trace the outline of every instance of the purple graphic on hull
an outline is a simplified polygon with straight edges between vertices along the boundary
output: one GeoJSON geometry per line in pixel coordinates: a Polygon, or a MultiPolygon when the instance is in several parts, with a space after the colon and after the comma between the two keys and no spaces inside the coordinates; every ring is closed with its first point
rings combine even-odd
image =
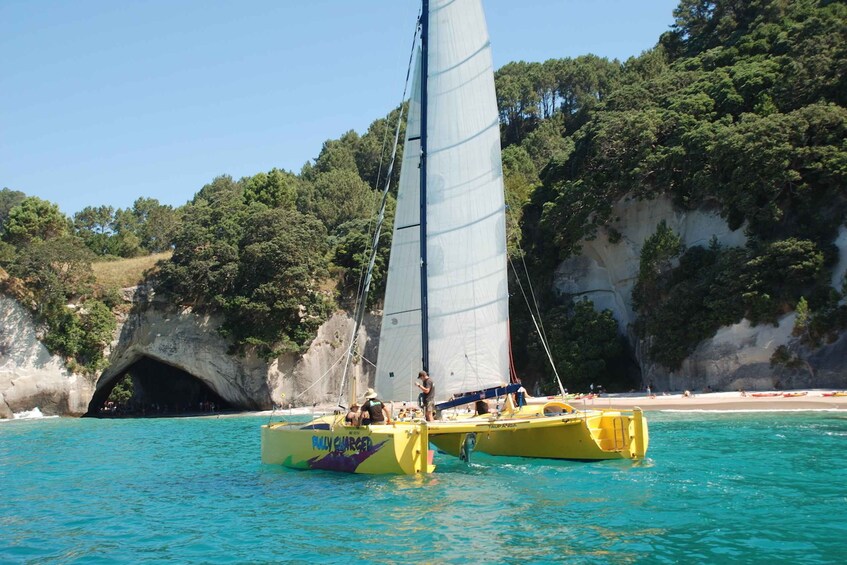
{"type": "Polygon", "coordinates": [[[388,440],[382,442],[374,445],[369,449],[348,455],[342,450],[335,450],[330,452],[324,457],[316,457],[312,458],[307,461],[310,469],[316,469],[347,472],[353,473],[361,463],[378,451],[388,440]]]}

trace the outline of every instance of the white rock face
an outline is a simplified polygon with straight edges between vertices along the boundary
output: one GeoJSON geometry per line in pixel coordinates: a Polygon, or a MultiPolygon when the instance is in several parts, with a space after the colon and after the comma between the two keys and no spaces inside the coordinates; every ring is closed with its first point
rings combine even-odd
{"type": "MultiPolygon", "coordinates": [[[[713,338],[701,342],[693,353],[683,363],[679,371],[671,372],[659,366],[642,360],[642,367],[647,385],[652,383],[655,391],[674,391],[688,389],[704,389],[708,386],[715,390],[749,390],[783,388],[790,388],[790,375],[771,366],[770,359],[777,347],[789,343],[796,316],[793,312],[782,317],[777,326],[769,325],[752,326],[746,319],[737,324],[720,328],[713,338]]],[[[797,386],[807,385],[807,380],[797,386]]]]}
{"type": "MultiPolygon", "coordinates": [[[[179,312],[151,307],[131,317],[121,330],[121,335],[110,358],[110,364],[97,382],[97,391],[103,391],[137,361],[146,358],[177,368],[192,375],[233,406],[248,410],[268,409],[274,406],[337,403],[344,356],[352,330],[352,321],[344,312],[338,312],[319,328],[318,334],[304,355],[287,355],[268,362],[252,354],[241,356],[227,354],[229,343],[217,333],[221,320],[212,316],[195,314],[189,308],[179,312]]],[[[351,375],[365,384],[369,375],[360,362],[352,366],[351,375]]],[[[360,341],[368,342],[364,328],[360,334],[360,341]]]]}
{"type": "Polygon", "coordinates": [[[220,396],[235,405],[247,409],[256,409],[266,405],[260,400],[268,397],[266,364],[250,358],[242,359],[226,354],[229,345],[217,332],[218,320],[209,316],[199,315],[189,309],[179,312],[164,310],[152,306],[141,312],[132,314],[120,330],[120,336],[109,359],[109,366],[98,379],[97,390],[103,390],[136,362],[145,357],[190,373],[220,396]]]}
{"type": "MultiPolygon", "coordinates": [[[[338,311],[318,329],[318,333],[306,353],[301,356],[288,356],[278,359],[269,367],[268,378],[273,403],[278,406],[324,404],[347,403],[346,384],[342,395],[342,379],[345,355],[349,345],[354,322],[346,312],[338,311]]],[[[366,320],[366,324],[360,328],[358,336],[359,350],[364,352],[364,358],[355,358],[348,368],[348,379],[355,379],[359,398],[373,380],[374,367],[369,362],[375,359],[375,346],[369,339],[366,326],[375,327],[378,321],[366,320]]]]}
{"type": "MultiPolygon", "coordinates": [[[[336,404],[339,399],[344,354],[348,346],[353,325],[352,319],[344,312],[339,311],[320,327],[318,334],[305,354],[284,356],[268,362],[253,355],[242,357],[227,354],[229,344],[217,333],[220,319],[195,313],[188,309],[179,312],[151,304],[146,310],[132,314],[118,329],[118,336],[111,346],[110,364],[97,380],[69,373],[61,358],[51,355],[37,338],[31,316],[13,298],[0,297],[0,418],[11,418],[13,414],[39,409],[46,415],[80,415],[86,413],[94,396],[107,394],[113,382],[137,361],[146,358],[187,371],[235,407],[251,410],[287,405],[336,404]]],[[[355,379],[359,396],[373,378],[373,369],[366,359],[375,359],[375,346],[369,341],[366,326],[358,333],[365,355],[351,364],[348,378],[355,379]]],[[[366,321],[375,328],[379,321],[366,321]]]]}
{"type": "Polygon", "coordinates": [[[13,299],[0,295],[0,418],[11,418],[13,413],[20,413],[39,408],[44,415],[61,414],[81,414],[85,412],[94,389],[93,379],[69,373],[60,357],[51,355],[38,339],[31,315],[13,299]]]}
{"type": "MultiPolygon", "coordinates": [[[[618,243],[609,243],[608,232],[602,230],[594,240],[583,242],[581,255],[567,259],[558,266],[553,285],[559,293],[577,299],[588,296],[598,310],[610,309],[618,322],[620,331],[629,338],[641,368],[644,385],[652,383],[654,390],[700,389],[709,386],[717,390],[756,389],[809,386],[843,386],[847,380],[847,339],[844,335],[836,342],[804,355],[808,363],[808,370],[790,370],[769,365],[771,356],[779,345],[796,345],[791,335],[795,317],[793,313],[780,318],[778,327],[770,325],[750,326],[748,321],[720,329],[713,338],[703,341],[677,372],[671,372],[650,361],[646,353],[650,344],[638,341],[630,327],[637,318],[632,306],[632,291],[638,276],[641,249],[644,241],[656,231],[657,224],[663,220],[682,240],[686,247],[707,246],[713,237],[726,247],[743,246],[747,241],[742,229],[731,231],[716,211],[702,210],[685,212],[675,209],[668,198],[649,201],[623,200],[614,205],[612,226],[623,236],[618,243]]],[[[847,269],[847,229],[841,227],[836,243],[841,254],[831,282],[839,290],[847,269]]]]}
{"type": "Polygon", "coordinates": [[[584,296],[592,300],[598,310],[609,309],[614,313],[622,333],[627,334],[629,326],[635,321],[635,313],[632,306],[632,290],[637,280],[639,270],[641,249],[645,240],[655,233],[657,225],[664,220],[670,229],[679,235],[686,247],[707,246],[713,237],[726,247],[743,246],[747,241],[742,229],[731,231],[716,211],[680,211],[675,209],[669,199],[662,198],[649,201],[624,199],[614,205],[612,215],[616,220],[611,224],[623,237],[615,244],[608,242],[608,231],[600,230],[595,240],[582,241],[582,254],[568,259],[561,263],[555,272],[554,287],[560,293],[578,299],[584,296]]]}

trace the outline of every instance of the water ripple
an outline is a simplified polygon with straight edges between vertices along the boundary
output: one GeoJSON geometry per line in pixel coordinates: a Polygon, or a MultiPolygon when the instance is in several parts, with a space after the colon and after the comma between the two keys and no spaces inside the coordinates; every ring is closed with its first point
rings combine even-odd
{"type": "Polygon", "coordinates": [[[8,498],[0,508],[0,563],[136,563],[174,561],[186,563],[306,562],[343,563],[364,560],[392,563],[544,563],[837,562],[847,533],[847,465],[843,464],[847,418],[822,413],[712,414],[651,414],[651,456],[643,462],[611,461],[591,464],[490,457],[476,453],[470,466],[441,456],[434,475],[377,477],[294,471],[259,464],[259,426],[266,418],[178,419],[96,421],[70,419],[17,421],[0,426],[0,481],[8,498]]]}

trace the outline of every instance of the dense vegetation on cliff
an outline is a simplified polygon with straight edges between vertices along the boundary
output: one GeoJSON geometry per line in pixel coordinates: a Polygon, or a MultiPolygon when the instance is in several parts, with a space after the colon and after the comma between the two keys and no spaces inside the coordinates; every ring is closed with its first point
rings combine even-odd
{"type": "Polygon", "coordinates": [[[622,64],[592,59],[509,65],[499,72],[509,75],[509,88],[500,90],[507,153],[524,151],[538,163],[546,163],[523,213],[524,241],[542,274],[550,274],[557,261],[578,251],[580,241],[605,230],[612,244],[616,238],[611,206],[624,196],[647,199],[666,194],[681,208],[717,207],[732,229],[743,227],[749,239],[745,248],[683,248],[665,225],[643,246],[641,271],[633,299],[640,315],[638,334],[650,341],[649,356],[672,370],[719,327],[747,318],[754,323],[772,323],[804,299],[813,331],[803,333],[808,344],[815,345],[832,338],[847,325],[847,308],[838,305],[841,294],[830,286],[831,269],[837,257],[833,242],[847,210],[847,72],[847,5],[823,1],[682,1],[675,12],[675,24],[653,50],[622,64]]]}
{"type": "MultiPolygon", "coordinates": [[[[671,370],[720,327],[746,318],[755,323],[771,323],[795,307],[804,311],[797,332],[808,345],[823,343],[847,325],[847,308],[838,304],[842,293],[828,284],[837,253],[832,243],[847,211],[847,5],[827,0],[682,0],[674,13],[674,24],[651,50],[622,63],[593,56],[507,64],[496,72],[509,218],[509,250],[514,259],[526,255],[557,365],[572,390],[596,381],[617,389],[633,385],[631,353],[609,312],[596,312],[589,301],[572,302],[549,292],[554,266],[579,250],[580,241],[604,233],[613,244],[618,238],[611,206],[623,197],[649,199],[665,195],[681,208],[716,207],[732,228],[744,227],[749,243],[741,249],[717,245],[687,249],[665,224],[643,246],[641,269],[633,300],[640,317],[636,331],[651,344],[648,355],[671,370]]],[[[92,285],[90,261],[173,249],[158,271],[158,285],[181,304],[221,313],[235,352],[254,347],[265,357],[302,348],[334,306],[354,296],[388,159],[387,145],[399,112],[398,108],[360,135],[352,131],[326,142],[315,160],[296,173],[276,169],[238,180],[226,177],[214,179],[178,210],[141,197],[130,209],[87,208],[68,220],[53,205],[8,189],[0,192],[0,267],[6,270],[5,288],[34,309],[50,347],[95,369],[106,332],[104,312],[115,305],[114,290],[92,285]]],[[[514,300],[512,318],[516,362],[522,373],[549,385],[551,375],[521,300],[514,300]]],[[[384,237],[374,294],[378,297],[390,244],[384,237]]],[[[791,362],[792,353],[783,351],[778,361],[791,362]]]]}
{"type": "MultiPolygon", "coordinates": [[[[338,303],[343,304],[355,297],[361,264],[367,255],[378,192],[373,187],[384,184],[390,149],[384,139],[393,135],[400,110],[374,122],[364,136],[350,131],[339,139],[327,141],[316,160],[305,165],[300,175],[276,169],[238,180],[223,175],[202,188],[189,203],[177,209],[140,197],[129,210],[114,210],[111,206],[88,207],[68,219],[52,204],[10,189],[0,190],[0,267],[4,268],[3,289],[32,309],[48,348],[66,357],[78,370],[93,371],[101,367],[103,347],[110,341],[116,323],[110,309],[119,306],[118,289],[98,287],[92,275],[91,262],[173,250],[152,276],[159,292],[167,293],[175,303],[224,315],[221,332],[232,340],[234,353],[250,348],[267,357],[300,350],[310,342],[316,330],[338,303]]],[[[389,246],[384,245],[375,270],[374,295],[380,295],[389,246]]],[[[389,223],[395,205],[389,200],[389,223]]],[[[382,241],[390,242],[390,233],[382,241]]]]}

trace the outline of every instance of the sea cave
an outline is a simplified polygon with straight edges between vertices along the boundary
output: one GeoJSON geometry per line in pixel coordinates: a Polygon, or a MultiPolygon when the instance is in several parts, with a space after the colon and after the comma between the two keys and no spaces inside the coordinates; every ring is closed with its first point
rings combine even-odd
{"type": "Polygon", "coordinates": [[[92,417],[146,417],[195,415],[231,411],[235,408],[194,375],[175,367],[148,357],[142,357],[117,374],[104,386],[95,392],[86,415],[92,417]]]}

